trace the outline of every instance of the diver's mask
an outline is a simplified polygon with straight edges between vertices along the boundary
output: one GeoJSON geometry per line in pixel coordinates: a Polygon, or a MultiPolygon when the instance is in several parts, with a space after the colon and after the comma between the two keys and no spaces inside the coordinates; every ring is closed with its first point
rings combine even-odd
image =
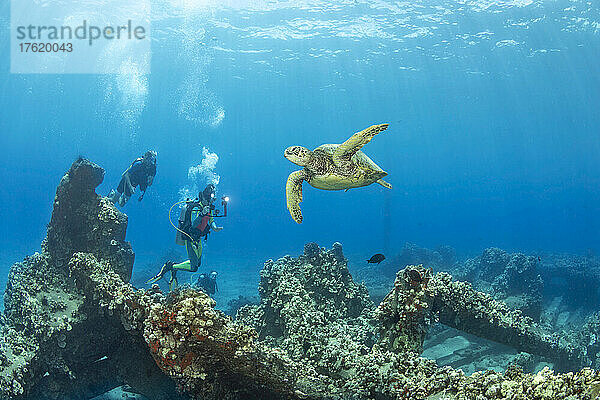
{"type": "Polygon", "coordinates": [[[211,204],[213,203],[216,197],[215,191],[216,193],[215,186],[212,184],[208,184],[205,189],[201,193],[203,200],[211,204]]]}

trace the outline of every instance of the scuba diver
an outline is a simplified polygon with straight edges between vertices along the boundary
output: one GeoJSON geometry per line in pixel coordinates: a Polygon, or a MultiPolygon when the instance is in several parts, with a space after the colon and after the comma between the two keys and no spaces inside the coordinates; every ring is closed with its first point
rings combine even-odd
{"type": "MultiPolygon", "coordinates": [[[[171,291],[178,285],[176,274],[178,270],[190,272],[196,272],[200,266],[202,253],[202,239],[206,240],[211,230],[216,232],[224,229],[216,225],[214,218],[219,215],[214,205],[215,198],[215,185],[209,184],[199,195],[197,200],[190,200],[176,203],[171,207],[171,211],[178,204],[185,203],[179,218],[179,227],[177,228],[176,243],[180,245],[185,245],[189,260],[176,264],[168,260],[156,275],[147,281],[147,284],[155,283],[162,279],[167,272],[171,272],[171,276],[169,282],[169,287],[171,291]]],[[[222,204],[224,208],[223,218],[227,215],[227,207],[228,197],[222,197],[222,204]]]]}
{"type": "Polygon", "coordinates": [[[119,204],[121,207],[125,205],[135,191],[135,187],[139,186],[142,193],[137,201],[142,201],[148,187],[152,185],[156,173],[157,161],[157,151],[149,150],[142,157],[135,159],[128,169],[122,175],[121,180],[116,190],[112,190],[108,197],[114,204],[119,204]]]}
{"type": "Polygon", "coordinates": [[[196,282],[195,286],[199,288],[207,294],[211,296],[218,292],[218,288],[216,280],[217,276],[218,275],[216,271],[211,271],[208,275],[204,273],[200,274],[200,275],[196,282]]]}

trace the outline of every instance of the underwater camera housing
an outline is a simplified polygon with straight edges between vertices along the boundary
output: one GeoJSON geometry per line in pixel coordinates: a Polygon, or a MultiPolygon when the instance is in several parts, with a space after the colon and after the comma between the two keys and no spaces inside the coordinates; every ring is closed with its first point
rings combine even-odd
{"type": "Polygon", "coordinates": [[[229,196],[223,196],[221,199],[221,204],[223,207],[223,215],[217,215],[219,214],[219,210],[215,210],[215,217],[226,217],[227,215],[227,208],[229,200],[229,196]]]}

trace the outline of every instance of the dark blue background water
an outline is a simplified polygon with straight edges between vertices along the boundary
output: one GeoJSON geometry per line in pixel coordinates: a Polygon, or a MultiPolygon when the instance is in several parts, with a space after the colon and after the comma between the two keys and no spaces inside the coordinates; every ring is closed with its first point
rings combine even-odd
{"type": "MultiPolygon", "coordinates": [[[[586,2],[529,2],[495,2],[402,4],[346,2],[333,9],[325,3],[259,9],[188,10],[187,18],[164,19],[164,8],[157,7],[153,31],[152,73],[146,77],[82,75],[10,75],[7,55],[0,62],[0,251],[20,257],[39,248],[49,218],[56,185],[77,155],[86,156],[106,169],[105,181],[97,192],[107,194],[133,159],[150,147],[158,151],[158,175],[142,203],[133,200],[123,209],[129,216],[128,238],[142,261],[157,258],[173,246],[174,232],[167,219],[168,208],[179,199],[177,191],[188,183],[187,169],[201,161],[203,145],[218,154],[219,193],[231,196],[230,215],[223,223],[225,230],[211,236],[206,257],[216,263],[266,259],[301,251],[304,241],[314,241],[327,246],[339,240],[349,254],[394,253],[408,240],[427,247],[446,243],[468,254],[492,245],[515,250],[581,251],[598,248],[600,236],[600,77],[597,56],[600,52],[599,12],[586,2]],[[285,205],[285,182],[289,173],[299,168],[283,158],[283,149],[294,144],[313,148],[323,143],[338,143],[370,124],[390,122],[389,129],[378,136],[363,150],[389,173],[392,192],[378,185],[342,192],[326,192],[304,185],[303,225],[292,222],[285,205]],[[217,123],[220,108],[226,115],[217,123]]],[[[1,53],[8,54],[8,9],[3,8],[1,53]]]]}

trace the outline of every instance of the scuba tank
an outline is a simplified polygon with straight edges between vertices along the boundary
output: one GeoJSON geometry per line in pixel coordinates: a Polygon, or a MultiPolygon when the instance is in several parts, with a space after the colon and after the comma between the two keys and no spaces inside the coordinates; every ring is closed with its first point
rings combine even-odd
{"type": "Polygon", "coordinates": [[[185,220],[186,222],[185,215],[189,207],[190,207],[190,203],[186,201],[186,205],[181,209],[180,215],[178,219],[178,229],[176,233],[175,243],[179,245],[185,245],[185,239],[184,239],[182,231],[187,233],[188,229],[186,229],[186,227],[185,220]]]}
{"type": "Polygon", "coordinates": [[[211,216],[210,213],[207,215],[203,215],[201,220],[198,226],[193,226],[193,213],[195,210],[201,213],[204,206],[200,200],[188,200],[180,213],[178,220],[179,229],[177,230],[175,242],[179,245],[185,245],[187,240],[193,239],[198,240],[203,237],[206,237],[209,232],[210,228],[209,220],[211,216]]]}
{"type": "Polygon", "coordinates": [[[190,239],[186,236],[185,236],[183,232],[193,237],[191,234],[192,223],[191,222],[191,215],[194,209],[200,207],[199,201],[193,200],[188,200],[185,204],[180,213],[178,220],[178,225],[179,230],[177,230],[175,242],[179,245],[185,245],[185,241],[190,239]]]}

